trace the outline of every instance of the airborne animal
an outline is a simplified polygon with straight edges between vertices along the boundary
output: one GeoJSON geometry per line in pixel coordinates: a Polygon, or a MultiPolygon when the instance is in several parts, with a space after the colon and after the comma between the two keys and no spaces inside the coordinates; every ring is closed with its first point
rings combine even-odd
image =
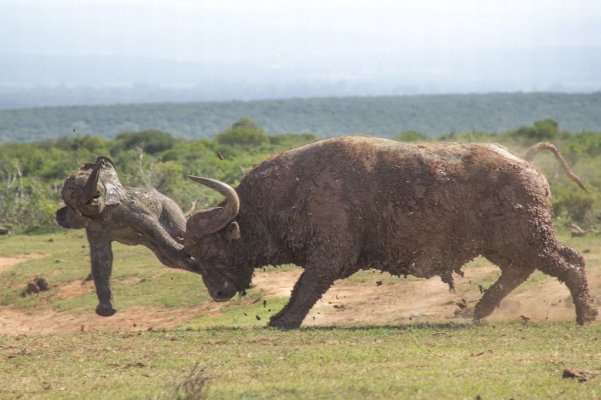
{"type": "MultiPolygon", "coordinates": [[[[183,249],[198,260],[210,294],[216,301],[225,301],[250,286],[253,269],[267,265],[293,263],[304,268],[287,305],[269,321],[270,326],[284,329],[297,328],[314,304],[336,280],[346,278],[361,269],[374,268],[394,274],[428,278],[437,275],[452,286],[452,272],[460,273],[463,265],[478,255],[484,256],[502,270],[501,276],[483,295],[473,311],[475,320],[488,316],[507,294],[527,279],[535,269],[556,277],[567,285],[574,300],[577,322],[583,324],[593,321],[598,313],[588,291],[583,258],[578,252],[558,242],[553,228],[550,191],[546,178],[530,164],[499,145],[445,143],[411,144],[376,138],[344,137],[324,140],[282,153],[260,164],[246,174],[236,189],[222,182],[196,176],[192,179],[221,193],[226,199],[221,206],[199,212],[188,219],[183,249]]],[[[543,149],[555,149],[551,144],[539,144],[530,152],[530,156],[543,149]]]]}
{"type": "Polygon", "coordinates": [[[173,200],[153,189],[123,187],[120,182],[113,162],[108,157],[98,157],[95,163],[86,164],[75,173],[67,178],[62,189],[62,196],[66,205],[56,212],[56,220],[60,226],[73,229],[85,228],[90,249],[91,269],[99,302],[95,312],[102,316],[111,316],[116,312],[111,303],[110,279],[113,259],[111,242],[116,241],[129,245],[141,244],[151,249],[161,262],[168,267],[180,268],[199,273],[199,264],[183,251],[183,239],[186,222],[186,216],[173,200]]]}

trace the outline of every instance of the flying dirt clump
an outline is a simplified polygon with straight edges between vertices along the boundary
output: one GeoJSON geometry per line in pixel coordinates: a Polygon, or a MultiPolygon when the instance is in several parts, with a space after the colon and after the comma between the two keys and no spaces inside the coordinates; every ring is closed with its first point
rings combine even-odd
{"type": "MultiPolygon", "coordinates": [[[[447,143],[402,143],[385,139],[361,137],[343,137],[323,140],[278,155],[252,169],[235,189],[222,182],[198,177],[193,179],[220,192],[226,199],[221,206],[199,212],[188,219],[184,242],[185,250],[198,259],[208,291],[215,300],[224,301],[249,287],[254,269],[268,265],[295,264],[304,268],[287,305],[269,321],[269,326],[286,329],[299,327],[308,312],[335,281],[349,276],[361,269],[374,268],[394,274],[428,278],[438,275],[453,288],[453,272],[460,273],[463,265],[480,254],[501,268],[501,276],[483,295],[472,313],[476,321],[489,315],[507,294],[528,278],[535,269],[556,277],[567,285],[574,300],[577,322],[583,324],[593,321],[598,313],[588,290],[583,257],[576,251],[558,242],[553,228],[550,189],[546,178],[530,164],[500,145],[447,143]]],[[[551,147],[539,145],[533,152],[551,147]]]]}

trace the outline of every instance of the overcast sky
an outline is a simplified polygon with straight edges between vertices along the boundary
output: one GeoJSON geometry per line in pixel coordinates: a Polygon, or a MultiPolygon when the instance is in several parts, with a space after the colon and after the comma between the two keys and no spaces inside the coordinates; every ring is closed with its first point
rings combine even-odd
{"type": "Polygon", "coordinates": [[[434,74],[446,71],[439,58],[476,58],[480,49],[525,50],[536,48],[580,48],[601,46],[601,0],[421,0],[417,1],[387,0],[265,0],[243,1],[221,0],[80,0],[0,0],[0,62],[24,55],[80,56],[84,55],[156,57],[184,63],[197,63],[209,65],[242,65],[270,70],[303,66],[305,72],[335,69],[339,77],[356,74],[358,67],[372,73],[415,60],[435,60],[419,66],[434,74]]]}
{"type": "Polygon", "coordinates": [[[59,54],[135,54],[198,60],[210,57],[237,57],[248,55],[276,58],[280,54],[302,51],[323,54],[339,51],[355,51],[386,47],[401,48],[419,51],[424,48],[504,46],[601,46],[601,3],[597,0],[452,0],[430,0],[410,1],[388,0],[357,1],[341,0],[257,0],[253,1],[209,0],[172,0],[168,1],[134,0],[54,0],[28,0],[0,1],[0,51],[59,54]]]}

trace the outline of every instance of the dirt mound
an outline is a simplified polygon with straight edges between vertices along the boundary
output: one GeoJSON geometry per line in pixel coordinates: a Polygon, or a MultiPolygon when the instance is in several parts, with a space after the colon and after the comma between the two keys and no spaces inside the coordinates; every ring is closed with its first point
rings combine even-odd
{"type": "Polygon", "coordinates": [[[35,277],[32,281],[28,282],[26,287],[23,291],[21,295],[24,297],[31,294],[36,294],[44,291],[48,291],[50,288],[48,281],[43,277],[35,277]]]}

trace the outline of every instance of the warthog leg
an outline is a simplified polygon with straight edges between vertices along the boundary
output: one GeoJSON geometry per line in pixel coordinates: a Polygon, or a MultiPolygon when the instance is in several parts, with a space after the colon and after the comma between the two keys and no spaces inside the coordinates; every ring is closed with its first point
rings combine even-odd
{"type": "Polygon", "coordinates": [[[558,244],[556,248],[549,251],[545,251],[539,254],[539,261],[536,266],[543,272],[558,278],[561,282],[565,283],[570,291],[575,305],[577,318],[577,323],[581,325],[594,321],[597,315],[597,310],[592,299],[589,295],[587,281],[585,274],[585,265],[583,257],[576,251],[568,247],[558,244]]]}
{"type": "Polygon", "coordinates": [[[289,301],[284,308],[270,319],[268,326],[285,330],[298,328],[309,311],[335,281],[336,277],[329,273],[323,274],[324,269],[306,268],[295,285],[289,301]]]}
{"type": "Polygon", "coordinates": [[[527,280],[534,270],[534,267],[526,266],[520,264],[516,264],[506,259],[498,257],[487,257],[489,260],[496,264],[502,269],[502,273],[498,280],[489,288],[485,292],[482,298],[476,305],[474,311],[474,320],[479,320],[491,314],[500,304],[503,298],[505,297],[513,290],[522,283],[527,280]]]}

